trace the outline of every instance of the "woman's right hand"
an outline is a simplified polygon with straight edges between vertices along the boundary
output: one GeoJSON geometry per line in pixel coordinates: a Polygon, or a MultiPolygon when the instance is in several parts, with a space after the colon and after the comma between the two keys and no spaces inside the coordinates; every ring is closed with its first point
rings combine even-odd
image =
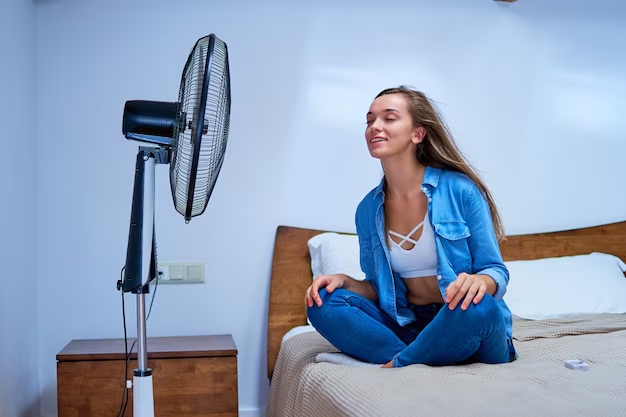
{"type": "Polygon", "coordinates": [[[308,307],[312,307],[315,302],[318,307],[322,305],[322,301],[319,295],[319,290],[325,287],[327,292],[331,294],[335,289],[343,287],[348,279],[350,279],[346,274],[336,274],[334,275],[320,275],[315,279],[310,287],[308,287],[305,293],[305,303],[308,307]]]}

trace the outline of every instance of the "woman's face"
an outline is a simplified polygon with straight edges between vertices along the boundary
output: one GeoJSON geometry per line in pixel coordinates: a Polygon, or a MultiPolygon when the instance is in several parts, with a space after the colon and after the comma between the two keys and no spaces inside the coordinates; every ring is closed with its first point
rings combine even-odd
{"type": "Polygon", "coordinates": [[[377,98],[373,101],[367,114],[367,125],[365,133],[368,148],[371,156],[380,159],[405,152],[409,152],[414,153],[416,144],[422,140],[423,136],[421,132],[423,128],[414,128],[411,115],[408,110],[408,104],[404,96],[400,94],[389,94],[377,98]]]}

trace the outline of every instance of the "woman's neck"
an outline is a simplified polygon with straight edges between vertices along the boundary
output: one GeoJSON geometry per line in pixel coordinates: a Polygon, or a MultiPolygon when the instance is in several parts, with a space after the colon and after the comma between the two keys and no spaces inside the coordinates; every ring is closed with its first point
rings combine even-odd
{"type": "Polygon", "coordinates": [[[387,185],[387,191],[390,197],[395,198],[405,198],[410,197],[420,192],[422,181],[426,167],[417,161],[414,155],[409,155],[410,159],[403,155],[391,160],[382,161],[383,168],[387,185]]]}

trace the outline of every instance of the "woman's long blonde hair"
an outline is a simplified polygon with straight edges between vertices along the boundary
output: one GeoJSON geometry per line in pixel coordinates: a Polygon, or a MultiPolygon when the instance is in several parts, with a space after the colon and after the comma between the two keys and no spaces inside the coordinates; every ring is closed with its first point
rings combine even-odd
{"type": "Polygon", "coordinates": [[[505,239],[505,234],[501,219],[492,195],[473,167],[469,163],[462,154],[455,143],[452,134],[440,115],[434,103],[421,92],[405,86],[385,89],[375,97],[391,94],[402,94],[407,100],[409,110],[415,127],[424,127],[426,131],[423,141],[416,146],[416,159],[425,166],[454,170],[465,174],[475,183],[484,194],[489,205],[495,232],[499,242],[505,239]]]}

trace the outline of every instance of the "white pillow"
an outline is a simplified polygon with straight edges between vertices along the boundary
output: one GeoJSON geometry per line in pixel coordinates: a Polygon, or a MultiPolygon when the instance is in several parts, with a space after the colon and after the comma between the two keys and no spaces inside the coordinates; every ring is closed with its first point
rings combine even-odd
{"type": "Polygon", "coordinates": [[[308,241],[308,245],[311,259],[311,266],[314,279],[320,275],[345,274],[357,280],[365,280],[365,275],[360,268],[360,254],[359,249],[358,236],[354,235],[348,235],[331,232],[327,232],[318,235],[312,238],[308,241]]]}
{"type": "Polygon", "coordinates": [[[535,320],[559,317],[570,314],[626,313],[626,279],[624,275],[626,264],[618,257],[608,254],[594,252],[590,254],[549,258],[534,260],[510,261],[506,262],[510,277],[504,299],[513,314],[522,318],[535,320]]]}
{"type": "MultiPolygon", "coordinates": [[[[626,264],[619,258],[609,254],[595,252],[590,254],[548,258],[534,260],[505,262],[509,272],[510,277],[504,299],[513,314],[521,318],[538,320],[576,314],[626,313],[626,279],[624,275],[626,264]]],[[[313,279],[320,275],[338,274],[342,273],[358,280],[363,280],[365,276],[360,267],[358,236],[326,232],[313,237],[308,241],[313,279]]]]}
{"type": "MultiPolygon", "coordinates": [[[[314,279],[321,275],[341,274],[345,274],[357,280],[365,280],[365,275],[360,268],[360,254],[359,249],[358,236],[354,235],[347,235],[330,232],[326,232],[315,236],[308,241],[308,246],[311,259],[312,279],[314,279]]],[[[307,316],[307,324],[311,324],[307,316]]]]}

